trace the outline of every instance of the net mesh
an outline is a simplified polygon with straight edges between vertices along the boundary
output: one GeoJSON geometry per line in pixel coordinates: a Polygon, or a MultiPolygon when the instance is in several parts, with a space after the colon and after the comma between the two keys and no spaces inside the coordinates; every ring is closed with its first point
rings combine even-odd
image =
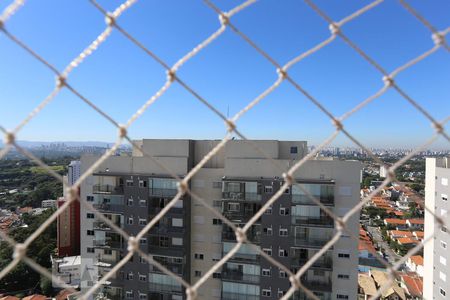
{"type": "MultiPolygon", "coordinates": [[[[128,243],[128,254],[124,257],[89,289],[78,297],[86,300],[97,291],[137,253],[164,273],[172,277],[185,288],[187,299],[195,299],[202,284],[223,266],[239,249],[243,244],[252,245],[247,238],[247,233],[264,212],[279,199],[285,189],[297,184],[293,176],[306,162],[335,140],[339,134],[346,136],[376,162],[381,165],[385,165],[373,152],[350,133],[344,125],[344,121],[389,90],[394,90],[412,107],[425,117],[435,129],[435,134],[424,143],[387,168],[387,177],[379,186],[342,217],[337,216],[300,185],[296,185],[316,204],[334,220],[336,231],[333,237],[295,273],[272,257],[255,247],[261,256],[288,275],[291,287],[280,299],[288,299],[296,291],[300,290],[313,299],[319,298],[303,285],[300,278],[318,259],[338,241],[342,233],[347,231],[346,222],[376,195],[390,183],[397,182],[394,171],[423,149],[429,146],[440,136],[449,141],[449,137],[444,128],[450,117],[440,121],[436,119],[401,87],[396,80],[396,76],[433,54],[441,48],[448,52],[450,49],[445,39],[450,31],[450,27],[438,30],[414,8],[406,1],[400,0],[401,6],[430,31],[433,47],[390,72],[386,70],[345,34],[344,25],[362,16],[369,11],[382,4],[383,0],[374,1],[337,22],[311,0],[305,0],[310,9],[322,18],[324,26],[328,25],[330,33],[329,37],[284,64],[279,63],[233,23],[233,17],[243,11],[251,8],[255,0],[246,1],[228,11],[223,11],[210,0],[203,1],[218,17],[218,29],[177,61],[172,67],[120,25],[120,16],[132,7],[136,1],[126,1],[110,13],[94,0],[89,2],[105,16],[105,29],[76,57],[60,72],[48,59],[41,56],[7,28],[8,23],[26,2],[19,0],[11,3],[0,15],[0,32],[53,72],[56,76],[54,88],[42,102],[12,130],[8,130],[0,125],[0,129],[4,135],[5,146],[0,153],[2,159],[13,147],[43,168],[50,174],[67,186],[67,201],[60,207],[32,234],[22,243],[18,243],[0,230],[0,237],[14,248],[13,259],[4,269],[0,270],[0,280],[22,261],[42,275],[52,279],[52,274],[45,268],[26,256],[27,248],[74,201],[78,201],[85,207],[121,235],[128,243]],[[131,236],[98,211],[84,199],[79,199],[77,192],[82,182],[89,176],[111,155],[118,149],[122,142],[129,142],[145,156],[173,176],[178,182],[178,192],[168,204],[135,236],[131,236]],[[20,131],[47,106],[64,89],[69,91],[117,128],[117,139],[113,146],[82,174],[76,183],[70,186],[66,180],[37,157],[16,142],[16,138],[20,131]],[[128,130],[139,117],[176,82],[215,114],[219,120],[223,121],[227,132],[221,141],[182,179],[153,157],[129,137],[128,130]],[[166,70],[166,81],[128,120],[125,124],[120,124],[84,95],[69,82],[69,75],[106,41],[113,31],[117,31],[138,48],[143,51],[166,70]],[[233,230],[236,236],[236,245],[192,285],[139,249],[139,241],[176,203],[184,194],[188,194],[196,201],[204,206],[233,230]],[[284,179],[283,185],[242,228],[238,227],[198,195],[191,191],[188,184],[194,175],[215,155],[226,145],[233,135],[237,135],[273,163],[273,168],[281,173],[284,179]],[[178,72],[186,62],[198,55],[207,47],[221,37],[226,30],[231,30],[272,65],[278,75],[276,81],[229,119],[181,78],[178,72]],[[317,147],[296,163],[287,171],[242,133],[237,125],[238,121],[284,82],[292,86],[330,119],[335,128],[334,132],[317,147]],[[340,116],[335,116],[316,98],[289,74],[290,68],[331,44],[339,38],[358,55],[379,72],[383,87],[361,101],[356,106],[340,116]]],[[[392,265],[380,258],[380,262],[387,266],[389,281],[378,289],[377,293],[372,299],[377,298],[390,287],[400,266],[409,258],[423,248],[434,237],[428,237],[409,251],[400,259],[392,265]]],[[[432,209],[425,206],[426,210],[432,214],[440,226],[449,226],[443,216],[435,215],[432,209]]],[[[62,288],[73,289],[57,278],[53,278],[62,288]]]]}

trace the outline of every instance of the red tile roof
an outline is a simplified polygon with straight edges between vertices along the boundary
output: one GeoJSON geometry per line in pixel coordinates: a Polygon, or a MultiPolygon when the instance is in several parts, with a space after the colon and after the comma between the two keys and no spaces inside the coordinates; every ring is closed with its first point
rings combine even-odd
{"type": "Polygon", "coordinates": [[[413,263],[417,265],[422,265],[423,267],[423,257],[419,255],[414,255],[416,256],[411,256],[410,259],[413,263]]]}
{"type": "Polygon", "coordinates": [[[385,218],[385,222],[391,224],[402,224],[402,225],[406,224],[406,220],[398,219],[391,218],[387,218],[386,220],[385,218]]]}
{"type": "Polygon", "coordinates": [[[418,277],[414,277],[407,275],[401,275],[402,279],[407,288],[408,291],[411,296],[416,297],[421,297],[422,295],[423,287],[423,283],[422,278],[418,277]]]}
{"type": "Polygon", "coordinates": [[[417,240],[406,237],[404,238],[399,238],[397,239],[398,243],[406,245],[404,244],[415,244],[420,243],[417,240]]]}
{"type": "Polygon", "coordinates": [[[414,224],[424,224],[424,219],[408,219],[409,223],[414,224]]]}

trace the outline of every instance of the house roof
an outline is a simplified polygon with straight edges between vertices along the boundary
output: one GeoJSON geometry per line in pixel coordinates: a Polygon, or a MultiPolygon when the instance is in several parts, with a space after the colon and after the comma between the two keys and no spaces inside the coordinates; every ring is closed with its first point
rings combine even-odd
{"type": "Polygon", "coordinates": [[[416,218],[417,219],[408,219],[407,221],[412,224],[424,224],[424,219],[420,219],[416,218]]]}
{"type": "Polygon", "coordinates": [[[13,296],[7,296],[0,298],[0,300],[20,300],[20,298],[13,296]]]}
{"type": "Polygon", "coordinates": [[[55,300],[67,300],[70,295],[74,294],[75,293],[70,290],[66,289],[62,290],[57,294],[55,298],[57,299],[55,300]]]}
{"type": "Polygon", "coordinates": [[[409,294],[414,297],[421,297],[423,292],[423,283],[422,278],[418,277],[414,277],[407,275],[402,275],[401,277],[406,287],[409,294]]]}
{"type": "Polygon", "coordinates": [[[363,290],[365,295],[367,295],[371,296],[376,295],[377,291],[377,289],[375,285],[374,279],[370,276],[366,274],[358,274],[358,283],[359,287],[363,290]]]}
{"type": "Polygon", "coordinates": [[[416,240],[408,237],[403,237],[405,238],[399,238],[397,239],[398,243],[405,245],[406,244],[415,244],[420,243],[416,240]]]}
{"type": "MultiPolygon", "coordinates": [[[[375,281],[375,282],[378,286],[379,287],[383,287],[388,284],[389,280],[389,279],[386,273],[371,268],[370,272],[375,281]]],[[[383,297],[388,297],[394,293],[398,295],[400,299],[405,300],[406,298],[404,290],[394,281],[395,282],[392,282],[389,288],[385,290],[382,294],[383,297]]]]}
{"type": "Polygon", "coordinates": [[[424,238],[424,232],[422,231],[415,231],[414,230],[413,235],[419,238],[424,238]]]}
{"type": "Polygon", "coordinates": [[[45,296],[37,294],[33,294],[35,295],[32,295],[22,298],[22,300],[45,300],[49,299],[45,296]]]}
{"type": "Polygon", "coordinates": [[[408,231],[396,230],[393,230],[389,231],[390,234],[396,236],[407,237],[411,237],[413,236],[412,232],[408,231]]]}
{"type": "Polygon", "coordinates": [[[406,224],[406,221],[401,219],[389,218],[385,219],[385,222],[391,224],[406,224]]]}
{"type": "Polygon", "coordinates": [[[359,251],[366,250],[370,252],[370,253],[374,253],[376,252],[375,248],[372,243],[360,240],[358,245],[358,249],[359,251]]]}
{"type": "Polygon", "coordinates": [[[419,255],[414,255],[416,256],[412,256],[409,258],[414,264],[418,265],[422,265],[423,267],[423,257],[419,255]]]}

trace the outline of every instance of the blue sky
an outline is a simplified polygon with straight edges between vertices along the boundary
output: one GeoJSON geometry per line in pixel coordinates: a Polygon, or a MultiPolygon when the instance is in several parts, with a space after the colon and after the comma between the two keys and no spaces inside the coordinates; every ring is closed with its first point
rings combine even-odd
{"type": "MultiPolygon", "coordinates": [[[[134,112],[165,83],[165,70],[115,30],[105,43],[70,75],[69,82],[81,93],[120,123],[125,123],[134,112]]],[[[178,76],[223,113],[233,115],[275,81],[277,76],[273,66],[228,28],[225,33],[180,69],[178,76]]],[[[31,0],[6,23],[8,30],[61,70],[89,44],[105,28],[104,17],[87,1],[69,1],[31,0]]],[[[171,65],[220,27],[216,13],[200,1],[148,1],[139,2],[120,17],[119,24],[166,62],[171,65]]],[[[381,75],[346,44],[340,38],[295,66],[289,71],[292,77],[334,114],[339,116],[382,87],[381,75]]],[[[330,36],[328,25],[302,1],[284,1],[266,0],[256,3],[233,17],[232,22],[282,65],[330,36]]],[[[350,38],[389,72],[432,47],[431,33],[396,1],[389,0],[344,26],[343,30],[350,38]]],[[[328,118],[288,83],[284,82],[276,91],[266,98],[238,122],[238,127],[248,138],[305,140],[317,145],[335,130],[328,118]]],[[[367,146],[396,147],[416,147],[434,133],[429,121],[391,90],[345,121],[344,126],[367,146]]],[[[224,137],[225,128],[221,120],[178,84],[174,84],[130,129],[131,138],[178,138],[215,139],[224,137]]],[[[0,33],[0,125],[11,129],[50,93],[54,85],[54,74],[0,33]]],[[[66,140],[84,141],[88,140],[111,141],[115,139],[117,129],[67,90],[63,90],[47,107],[20,132],[18,139],[51,141],[66,140]]],[[[450,54],[441,48],[436,53],[399,75],[396,80],[400,86],[439,120],[450,115],[450,54]]],[[[450,1],[409,1],[418,10],[439,30],[450,26],[450,1]]],[[[315,2],[334,19],[339,20],[370,2],[368,1],[323,1],[315,2]]],[[[215,1],[222,10],[229,10],[241,1],[215,1]]],[[[102,0],[101,4],[110,11],[122,2],[102,0]]],[[[354,145],[342,134],[334,144],[339,146],[354,145]]],[[[449,149],[448,142],[441,139],[432,147],[449,149]]],[[[0,9],[4,8],[10,1],[0,0],[0,9]]]]}

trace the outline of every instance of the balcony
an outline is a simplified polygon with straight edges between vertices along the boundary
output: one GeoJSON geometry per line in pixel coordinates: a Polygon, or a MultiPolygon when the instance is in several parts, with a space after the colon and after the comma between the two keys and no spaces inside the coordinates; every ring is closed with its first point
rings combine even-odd
{"type": "Polygon", "coordinates": [[[252,295],[240,293],[222,292],[222,298],[220,299],[227,300],[259,300],[261,296],[257,295],[252,295]]]}
{"type": "Polygon", "coordinates": [[[181,284],[168,284],[156,283],[150,282],[149,284],[149,288],[151,292],[170,293],[178,293],[182,292],[183,289],[181,284]]]}
{"type": "Polygon", "coordinates": [[[153,197],[174,197],[178,192],[178,190],[176,189],[162,188],[149,188],[149,195],[153,197]]]}
{"type": "MultiPolygon", "coordinates": [[[[93,228],[94,230],[109,231],[114,231],[106,222],[102,221],[97,221],[93,223],[93,228]]],[[[121,228],[122,226],[120,222],[120,221],[116,222],[112,222],[118,227],[121,228]]]]}
{"type": "Polygon", "coordinates": [[[93,240],[93,243],[94,247],[104,248],[108,248],[121,249],[122,247],[122,243],[121,241],[109,240],[93,240]]]}
{"type": "MultiPolygon", "coordinates": [[[[323,292],[313,292],[314,295],[320,300],[332,300],[331,293],[323,292]]],[[[313,298],[308,297],[304,292],[296,291],[293,296],[292,299],[293,300],[310,300],[313,298]]]]}
{"type": "MultiPolygon", "coordinates": [[[[292,200],[293,204],[308,205],[316,205],[316,203],[309,197],[305,195],[296,194],[292,194],[292,200]]],[[[334,206],[334,196],[332,195],[322,195],[320,196],[316,195],[312,197],[316,198],[314,199],[320,200],[321,203],[326,206],[334,206]]]]}
{"type": "Polygon", "coordinates": [[[124,192],[123,186],[105,185],[95,184],[97,185],[93,185],[93,193],[96,194],[117,194],[122,195],[124,192]]]}
{"type": "MultiPolygon", "coordinates": [[[[236,253],[228,260],[231,262],[251,263],[254,263],[260,260],[260,255],[258,254],[248,254],[240,253],[236,253]]],[[[223,252],[222,257],[226,255],[228,253],[224,253],[223,252]]]]}
{"type": "MultiPolygon", "coordinates": [[[[174,207],[172,206],[168,211],[166,214],[169,215],[178,215],[182,216],[184,214],[185,210],[184,208],[178,207],[174,207]]],[[[159,213],[163,208],[158,206],[159,207],[154,206],[150,206],[148,210],[149,210],[149,214],[153,214],[155,215],[159,213]]]]}
{"type": "Polygon", "coordinates": [[[149,230],[149,235],[168,235],[172,233],[177,233],[181,234],[185,233],[186,229],[183,227],[162,226],[155,226],[149,230]]]}
{"type": "Polygon", "coordinates": [[[105,203],[101,203],[99,204],[93,204],[94,209],[95,208],[99,211],[106,212],[119,213],[123,213],[124,207],[124,205],[122,204],[115,204],[105,203]]]}
{"type": "Polygon", "coordinates": [[[230,269],[225,267],[222,271],[222,280],[227,281],[235,281],[240,283],[244,283],[259,284],[260,280],[260,276],[258,275],[245,274],[241,271],[230,269]]]}
{"type": "Polygon", "coordinates": [[[316,227],[334,227],[334,219],[328,216],[315,217],[309,216],[294,216],[293,214],[292,219],[292,224],[294,225],[298,225],[316,227]]]}
{"type": "Polygon", "coordinates": [[[306,278],[301,278],[301,281],[304,286],[312,291],[329,292],[333,291],[332,290],[332,284],[331,279],[319,280],[310,279],[306,278]]]}
{"type": "Polygon", "coordinates": [[[238,192],[223,192],[222,194],[222,198],[227,200],[244,201],[261,201],[261,194],[254,193],[238,192]]]}
{"type": "Polygon", "coordinates": [[[321,238],[312,238],[298,237],[294,235],[293,237],[294,239],[294,245],[299,247],[310,248],[321,248],[327,243],[331,240],[332,236],[325,236],[321,238]]]}
{"type": "MultiPolygon", "coordinates": [[[[255,244],[259,244],[261,241],[261,235],[260,231],[256,230],[252,231],[247,232],[247,238],[251,243],[255,244]]],[[[234,232],[234,231],[227,230],[222,232],[222,241],[232,242],[236,242],[236,236],[234,232]]]]}
{"type": "MultiPolygon", "coordinates": [[[[321,269],[332,270],[333,262],[331,257],[327,257],[325,258],[321,258],[315,261],[310,268],[317,268],[321,269]]],[[[294,267],[300,267],[306,264],[309,260],[310,259],[300,258],[296,257],[298,258],[292,258],[291,261],[291,266],[294,267]]]]}
{"type": "MultiPolygon", "coordinates": [[[[259,211],[260,207],[257,209],[248,209],[237,211],[229,211],[227,210],[222,213],[225,217],[232,221],[237,222],[246,222],[249,220],[259,211]]],[[[260,218],[259,220],[256,222],[260,222],[260,218]]]]}

